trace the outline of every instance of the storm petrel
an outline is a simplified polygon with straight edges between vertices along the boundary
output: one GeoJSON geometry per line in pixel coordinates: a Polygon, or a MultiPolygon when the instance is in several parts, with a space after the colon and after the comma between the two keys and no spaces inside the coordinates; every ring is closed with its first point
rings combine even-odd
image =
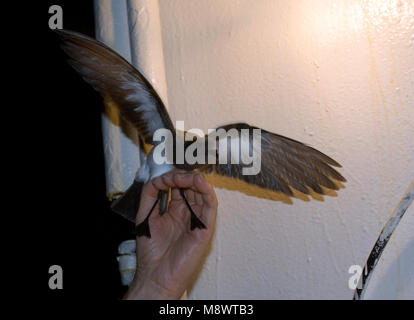
{"type": "MultiPolygon", "coordinates": [[[[251,175],[242,174],[247,163],[220,162],[220,147],[215,151],[216,163],[189,163],[185,160],[183,164],[177,162],[160,164],[153,159],[154,148],[162,142],[154,140],[154,133],[159,129],[168,129],[174,137],[178,134],[160,97],[143,74],[117,53],[102,43],[80,33],[64,30],[55,30],[62,42],[61,47],[67,55],[69,64],[81,75],[84,80],[100,93],[104,100],[112,102],[119,108],[120,114],[136,128],[141,140],[152,148],[148,153],[145,161],[140,167],[132,184],[121,197],[112,203],[112,209],[129,220],[135,222],[142,186],[148,181],[176,168],[188,171],[199,170],[208,173],[213,172],[220,175],[238,179],[263,188],[284,193],[289,196],[293,196],[292,187],[305,194],[309,194],[311,189],[317,193],[324,194],[322,187],[338,190],[334,180],[347,181],[344,177],[331,166],[342,167],[339,163],[321,152],[298,141],[261,129],[260,130],[261,157],[260,170],[257,174],[251,175]]],[[[160,216],[164,213],[168,205],[168,192],[160,191],[157,199],[143,222],[136,226],[136,235],[150,237],[149,218],[157,203],[160,202],[160,216]]],[[[216,128],[227,130],[233,129],[240,132],[244,129],[248,130],[248,140],[251,144],[249,153],[253,144],[253,130],[259,128],[243,123],[234,123],[216,128]]],[[[190,229],[206,227],[193,210],[187,200],[183,188],[180,192],[191,214],[190,229]]],[[[227,136],[215,138],[218,145],[227,136]]],[[[224,149],[224,153],[230,153],[231,144],[227,144],[228,149],[224,149]]],[[[192,142],[186,141],[184,148],[189,147],[192,142]]],[[[203,137],[207,145],[208,136],[203,137]]],[[[208,156],[208,151],[205,151],[205,160],[208,156]]]]}

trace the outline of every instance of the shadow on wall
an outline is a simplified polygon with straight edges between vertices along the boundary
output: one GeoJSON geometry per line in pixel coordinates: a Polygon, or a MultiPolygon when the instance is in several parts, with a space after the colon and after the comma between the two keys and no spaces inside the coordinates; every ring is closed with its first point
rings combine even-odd
{"type": "MultiPolygon", "coordinates": [[[[292,205],[293,203],[292,199],[284,193],[273,191],[252,185],[240,180],[218,175],[214,173],[206,174],[207,181],[215,187],[232,191],[238,191],[247,195],[274,201],[280,201],[286,204],[292,205]]],[[[213,250],[213,237],[209,244],[208,248],[205,253],[199,266],[193,277],[191,284],[187,290],[191,295],[195,284],[201,273],[204,265],[207,258],[213,250]]],[[[324,201],[323,195],[317,193],[310,189],[310,195],[307,195],[291,187],[293,192],[294,197],[303,201],[311,201],[310,197],[315,200],[324,201]]],[[[322,187],[323,190],[326,196],[338,197],[336,191],[322,187]]],[[[346,187],[339,181],[332,179],[339,189],[343,189],[346,187]]]]}

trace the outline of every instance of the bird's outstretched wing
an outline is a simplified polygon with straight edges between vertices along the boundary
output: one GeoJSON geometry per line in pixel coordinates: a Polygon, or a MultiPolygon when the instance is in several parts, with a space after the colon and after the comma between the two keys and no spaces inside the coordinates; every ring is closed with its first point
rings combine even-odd
{"type": "MultiPolygon", "coordinates": [[[[303,193],[309,194],[309,188],[320,194],[324,194],[322,186],[330,189],[337,190],[337,185],[331,180],[347,181],[344,177],[331,166],[340,167],[342,166],[331,158],[319,151],[298,141],[279,135],[261,129],[260,133],[261,151],[261,169],[256,175],[244,175],[242,169],[252,165],[238,164],[231,164],[229,159],[227,163],[220,164],[219,161],[220,152],[226,152],[230,154],[231,143],[227,143],[227,150],[222,150],[217,146],[217,163],[207,167],[206,171],[209,172],[213,171],[220,175],[236,178],[257,186],[276,191],[292,196],[291,186],[303,193]]],[[[253,136],[253,129],[259,129],[244,123],[237,123],[219,127],[227,131],[234,129],[240,132],[244,129],[249,131],[250,154],[252,154],[253,136]]],[[[217,143],[223,139],[228,139],[225,137],[217,138],[217,143]]]]}
{"type": "Polygon", "coordinates": [[[135,126],[146,143],[150,144],[154,144],[153,135],[156,130],[162,128],[170,129],[174,133],[174,127],[162,101],[154,89],[145,77],[134,67],[117,53],[103,44],[89,37],[79,33],[65,30],[56,30],[62,41],[61,47],[68,56],[68,62],[84,79],[88,83],[101,94],[104,99],[114,102],[119,109],[121,115],[135,126]]]}

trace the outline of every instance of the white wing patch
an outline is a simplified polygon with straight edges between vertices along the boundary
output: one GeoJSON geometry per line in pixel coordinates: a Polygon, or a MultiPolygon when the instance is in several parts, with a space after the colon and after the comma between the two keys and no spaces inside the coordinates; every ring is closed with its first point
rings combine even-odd
{"type": "Polygon", "coordinates": [[[156,102],[155,100],[140,83],[135,80],[133,81],[126,79],[124,83],[121,84],[121,88],[127,90],[133,91],[133,93],[126,95],[125,99],[137,105],[134,109],[134,111],[141,113],[141,117],[146,123],[150,131],[154,133],[157,129],[165,127],[164,126],[156,106],[156,102]]]}

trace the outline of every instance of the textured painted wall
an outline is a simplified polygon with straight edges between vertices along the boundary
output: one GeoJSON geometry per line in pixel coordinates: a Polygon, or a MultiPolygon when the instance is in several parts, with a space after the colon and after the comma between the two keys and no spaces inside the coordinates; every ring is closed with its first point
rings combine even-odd
{"type": "MultiPolygon", "coordinates": [[[[307,1],[257,1],[243,0],[221,1],[162,0],[160,4],[169,104],[173,120],[184,120],[187,128],[213,128],[223,123],[241,120],[310,144],[331,156],[343,165],[342,173],[348,180],[344,189],[331,196],[288,199],[273,193],[258,198],[258,191],[215,178],[210,179],[218,186],[219,210],[216,234],[205,263],[190,293],[189,298],[281,298],[338,298],[351,299],[353,292],[348,288],[349,266],[357,264],[363,265],[383,226],[414,176],[414,1],[384,1],[317,0],[307,1]]],[[[401,284],[410,274],[405,262],[412,264],[414,231],[413,209],[409,209],[401,222],[401,228],[390,246],[391,274],[396,270],[401,284]],[[400,252],[409,257],[398,261],[400,252]]],[[[372,285],[378,287],[377,296],[400,298],[414,296],[414,284],[412,280],[401,290],[382,284],[380,276],[372,285]]]]}

